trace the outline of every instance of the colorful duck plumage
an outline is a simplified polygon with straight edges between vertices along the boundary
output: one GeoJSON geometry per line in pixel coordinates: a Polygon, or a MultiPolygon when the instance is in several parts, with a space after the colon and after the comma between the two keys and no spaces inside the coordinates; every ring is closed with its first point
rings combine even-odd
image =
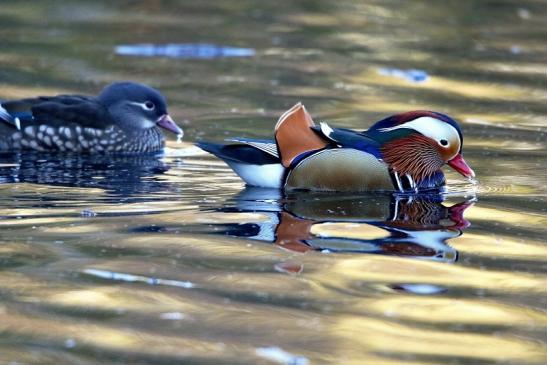
{"type": "Polygon", "coordinates": [[[428,111],[413,111],[392,116],[376,123],[366,131],[359,132],[347,129],[332,128],[326,123],[315,124],[303,105],[298,103],[281,116],[275,127],[275,141],[235,139],[228,144],[197,142],[198,146],[225,161],[248,185],[275,188],[316,190],[321,191],[384,191],[415,192],[441,188],[445,182],[441,167],[447,164],[465,177],[472,178],[474,173],[464,160],[461,153],[463,138],[459,126],[452,118],[440,113],[428,111]]]}

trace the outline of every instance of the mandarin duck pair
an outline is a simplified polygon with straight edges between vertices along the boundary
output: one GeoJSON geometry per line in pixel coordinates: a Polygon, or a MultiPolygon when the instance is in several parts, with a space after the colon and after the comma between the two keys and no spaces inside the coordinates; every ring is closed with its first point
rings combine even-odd
{"type": "MultiPolygon", "coordinates": [[[[332,128],[325,123],[316,126],[304,106],[299,103],[282,115],[275,127],[275,140],[235,139],[230,144],[196,143],[199,147],[225,161],[249,186],[331,191],[383,191],[416,192],[443,187],[445,180],[441,168],[445,163],[466,177],[472,178],[475,174],[462,157],[462,133],[456,122],[444,114],[426,111],[416,111],[400,114],[381,120],[365,131],[359,132],[346,129],[332,128]]],[[[159,91],[144,85],[130,82],[118,82],[105,87],[98,96],[64,95],[0,102],[0,152],[14,152],[23,150],[113,154],[159,152],[165,147],[165,139],[160,127],[181,136],[183,132],[169,116],[165,99],[159,91]]]]}

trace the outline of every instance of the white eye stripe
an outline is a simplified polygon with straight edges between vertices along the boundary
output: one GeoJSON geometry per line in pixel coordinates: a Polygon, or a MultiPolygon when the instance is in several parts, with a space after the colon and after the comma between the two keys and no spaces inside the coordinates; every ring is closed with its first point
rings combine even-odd
{"type": "Polygon", "coordinates": [[[130,104],[135,105],[140,107],[144,110],[149,111],[154,109],[155,107],[156,106],[152,103],[148,101],[143,103],[135,102],[129,102],[130,104]],[[150,107],[146,104],[151,104],[152,107],[150,107]]]}
{"type": "Polygon", "coordinates": [[[459,144],[461,143],[458,131],[451,125],[443,121],[430,117],[421,117],[394,127],[378,129],[382,132],[404,128],[412,129],[438,142],[444,139],[448,142],[453,142],[459,144]]]}

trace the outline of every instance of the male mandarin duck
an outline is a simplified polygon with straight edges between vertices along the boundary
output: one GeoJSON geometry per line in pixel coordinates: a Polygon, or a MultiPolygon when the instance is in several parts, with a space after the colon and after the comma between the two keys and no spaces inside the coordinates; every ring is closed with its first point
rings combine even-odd
{"type": "Polygon", "coordinates": [[[262,187],[327,191],[382,191],[415,192],[441,188],[446,183],[441,168],[445,163],[467,178],[473,178],[475,174],[462,157],[462,133],[457,123],[447,115],[429,111],[413,111],[392,116],[378,122],[365,131],[359,132],[347,129],[330,128],[325,122],[317,127],[303,105],[298,103],[280,117],[275,127],[275,141],[243,139],[234,139],[231,144],[197,143],[200,148],[222,159],[249,185],[262,187]]]}
{"type": "Polygon", "coordinates": [[[61,151],[85,153],[123,153],[156,152],[161,151],[165,144],[165,139],[159,126],[180,136],[184,133],[169,116],[165,99],[159,91],[145,85],[131,82],[118,82],[109,85],[103,89],[97,97],[74,95],[61,95],[0,102],[0,152],[13,152],[21,150],[50,151],[61,151]]]}

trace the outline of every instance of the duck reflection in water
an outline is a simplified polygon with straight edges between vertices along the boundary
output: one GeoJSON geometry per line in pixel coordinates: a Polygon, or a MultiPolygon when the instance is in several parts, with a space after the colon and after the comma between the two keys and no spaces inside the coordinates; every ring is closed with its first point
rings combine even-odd
{"type": "Polygon", "coordinates": [[[60,154],[51,154],[26,152],[20,153],[0,154],[0,183],[20,183],[43,184],[47,185],[104,189],[114,195],[128,197],[134,194],[161,192],[166,190],[166,184],[161,182],[159,177],[170,168],[161,159],[161,155],[155,154],[102,155],[60,154]]]}
{"type": "Polygon", "coordinates": [[[302,252],[311,251],[349,253],[364,253],[403,256],[446,262],[453,262],[457,260],[457,251],[447,244],[448,240],[459,236],[470,224],[463,216],[465,210],[473,204],[474,199],[467,199],[450,206],[443,205],[443,195],[346,195],[318,193],[295,193],[283,196],[278,189],[247,188],[228,201],[225,207],[213,209],[224,212],[246,212],[258,213],[268,218],[261,222],[238,224],[224,224],[214,225],[215,233],[243,237],[256,240],[271,242],[287,250],[302,252]]]}

